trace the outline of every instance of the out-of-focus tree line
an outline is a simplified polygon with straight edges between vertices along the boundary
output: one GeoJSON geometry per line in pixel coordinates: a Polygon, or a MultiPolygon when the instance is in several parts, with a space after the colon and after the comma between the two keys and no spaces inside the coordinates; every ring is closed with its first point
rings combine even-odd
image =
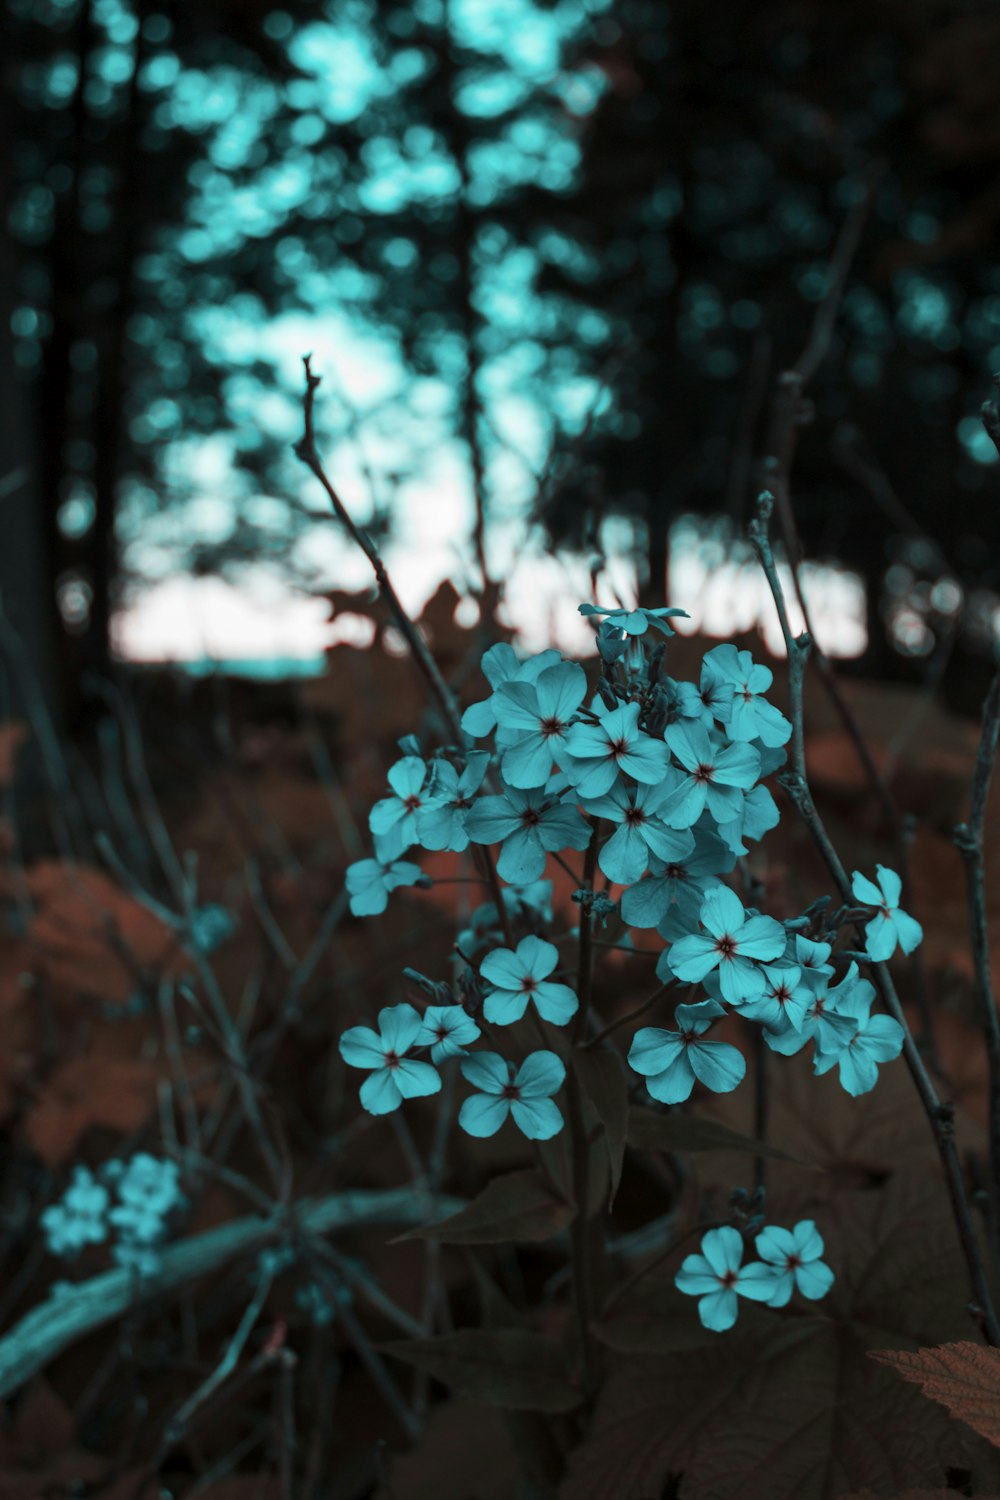
{"type": "MultiPolygon", "coordinates": [[[[299,427],[290,370],[261,332],[280,317],[352,320],[376,332],[398,363],[399,379],[365,411],[365,442],[381,463],[385,517],[392,488],[449,434],[457,440],[478,518],[467,554],[470,579],[482,568],[485,526],[525,495],[555,545],[598,546],[604,517],[619,514],[660,600],[671,520],[694,512],[738,532],[761,481],[776,376],[800,353],[826,290],[836,234],[869,182],[876,184],[795,464],[795,505],[807,553],[857,568],[869,588],[869,671],[912,671],[946,639],[984,657],[999,617],[997,457],[976,416],[1000,360],[1000,19],[990,3],[786,0],[707,7],[701,0],[328,0],[3,0],[1,193],[5,215],[0,288],[0,588],[55,702],[73,719],[87,674],[107,672],[110,619],[126,581],[185,567],[206,573],[264,557],[309,574],[303,479],[288,451],[299,427]],[[233,472],[223,481],[198,478],[197,445],[224,437],[233,472]],[[204,491],[226,490],[206,515],[204,491]]],[[[347,389],[332,439],[355,432],[359,415],[347,389]]]]}

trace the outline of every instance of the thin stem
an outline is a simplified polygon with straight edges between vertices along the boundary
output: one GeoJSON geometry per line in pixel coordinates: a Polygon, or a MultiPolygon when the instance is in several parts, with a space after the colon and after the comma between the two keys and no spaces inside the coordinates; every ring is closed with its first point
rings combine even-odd
{"type": "Polygon", "coordinates": [[[599,1046],[610,1035],[620,1027],[637,1019],[651,1008],[671,987],[671,983],[664,983],[655,992],[637,1007],[607,1025],[598,1033],[583,1044],[585,1050],[599,1046]]]}
{"type": "MultiPolygon", "coordinates": [[[[886,1008],[902,1028],[904,1057],[931,1127],[945,1177],[954,1218],[968,1269],[972,1296],[971,1308],[991,1346],[1000,1347],[1000,1329],[971,1216],[970,1207],[954,1139],[954,1105],[940,1100],[910,1031],[886,964],[872,963],[871,972],[886,1008]]],[[[767,492],[758,501],[758,513],[750,528],[750,538],[774,596],[789,661],[790,708],[793,726],[803,723],[803,677],[811,643],[808,634],[793,638],[767,529],[774,502],[767,492]]],[[[846,905],[854,904],[850,880],[815,807],[806,775],[802,733],[792,733],[791,770],[779,778],[809,831],[846,905]]],[[[859,925],[859,947],[864,947],[864,934],[859,925]]]]}
{"type": "MultiPolygon", "coordinates": [[[[589,1150],[584,1120],[582,1093],[575,1069],[571,1065],[567,1075],[567,1098],[572,1147],[573,1193],[577,1210],[571,1226],[572,1282],[577,1331],[579,1336],[583,1383],[588,1391],[593,1390],[596,1376],[594,1344],[591,1323],[593,1315],[593,1292],[588,1233],[589,1150]]],[[[576,987],[579,1005],[574,1021],[572,1040],[576,1044],[585,1028],[590,1004],[592,977],[592,905],[588,895],[581,903],[580,928],[576,987]]],[[[592,894],[598,848],[596,825],[585,854],[583,889],[592,894]]]]}
{"type": "Polygon", "coordinates": [[[978,1002],[985,1037],[989,1076],[989,1151],[994,1213],[1000,1213],[1000,1030],[991,973],[983,850],[986,810],[1000,734],[1000,674],[999,670],[994,677],[983,706],[982,731],[972,783],[969,820],[954,828],[954,841],[964,861],[970,910],[971,942],[978,1002]]]}

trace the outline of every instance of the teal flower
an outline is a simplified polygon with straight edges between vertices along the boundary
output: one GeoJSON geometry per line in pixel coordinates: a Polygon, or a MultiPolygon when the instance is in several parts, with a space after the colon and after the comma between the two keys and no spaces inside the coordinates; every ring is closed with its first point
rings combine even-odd
{"type": "Polygon", "coordinates": [[[902,889],[902,882],[897,872],[877,864],[878,886],[874,884],[858,871],[853,872],[852,893],[858,902],[878,908],[877,914],[866,926],[866,951],[874,961],[883,962],[892,956],[898,944],[904,954],[911,954],[923,939],[922,925],[898,907],[902,889]]]}
{"type": "Polygon", "coordinates": [[[407,1058],[406,1054],[417,1042],[423,1028],[421,1016],[412,1005],[402,1004],[380,1010],[378,1018],[379,1031],[363,1026],[351,1027],[340,1037],[339,1048],[342,1058],[351,1066],[370,1070],[370,1075],[361,1086],[360,1099],[364,1108],[374,1116],[397,1110],[404,1098],[424,1096],[438,1092],[442,1086],[440,1076],[430,1064],[407,1058]]]}
{"type": "Polygon", "coordinates": [[[480,973],[491,987],[484,1000],[484,1015],[489,1022],[500,1025],[512,1024],[522,1018],[530,1000],[542,1019],[556,1025],[565,1025],[578,1010],[578,997],[568,985],[550,982],[549,977],[558,966],[559,952],[555,945],[533,935],[519,941],[516,951],[506,948],[495,949],[480,964],[480,973]]]}
{"type": "Polygon", "coordinates": [[[795,1288],[808,1300],[818,1300],[827,1294],[835,1279],[832,1271],[821,1259],[824,1252],[824,1242],[812,1219],[798,1222],[792,1230],[777,1226],[768,1226],[756,1236],[755,1247],[763,1262],[771,1268],[773,1291],[767,1305],[777,1307],[787,1305],[795,1288]]]}
{"type": "Polygon", "coordinates": [[[479,739],[491,733],[497,728],[495,691],[504,683],[514,681],[533,682],[543,670],[561,661],[560,652],[550,649],[522,662],[508,643],[500,643],[487,650],[482,659],[482,670],[494,692],[488,698],[470,706],[462,716],[461,726],[465,732],[479,739]]]}
{"type": "Polygon", "coordinates": [[[739,1013],[745,1018],[759,1023],[773,1030],[784,1031],[790,1027],[796,1032],[801,1032],[808,1011],[813,999],[812,991],[802,983],[801,970],[797,966],[781,962],[760,968],[765,982],[763,993],[757,998],[739,1006],[739,1013]]]}
{"type": "Polygon", "coordinates": [[[565,1068],[560,1058],[550,1051],[540,1050],[529,1055],[515,1073],[514,1066],[495,1053],[476,1053],[462,1060],[460,1065],[464,1078],[480,1091],[464,1101],[459,1114],[459,1125],[469,1134],[481,1138],[495,1135],[510,1114],[521,1132],[530,1139],[544,1140],[553,1137],[563,1126],[563,1117],[551,1097],[561,1086],[565,1077],[565,1068]]]}
{"type": "Polygon", "coordinates": [[[586,813],[621,825],[602,846],[598,858],[599,868],[615,883],[629,885],[639,880],[647,868],[651,854],[668,863],[681,858],[693,848],[694,841],[689,832],[669,829],[659,818],[659,810],[669,791],[669,785],[652,786],[645,784],[630,787],[619,781],[602,797],[582,800],[586,813]]]}
{"type": "Polygon", "coordinates": [[[481,844],[502,844],[496,869],[503,880],[516,885],[529,884],[538,880],[544,872],[546,852],[560,852],[568,848],[579,850],[587,848],[592,832],[591,827],[575,808],[547,797],[542,789],[517,789],[505,785],[503,794],[480,797],[467,815],[466,826],[471,841],[481,844]]]}
{"type": "Polygon", "coordinates": [[[727,732],[731,740],[743,742],[759,739],[765,746],[783,746],[791,736],[792,726],[786,717],[761,695],[771,687],[773,675],[769,668],[754,663],[749,651],[741,651],[731,644],[723,644],[707,653],[703,662],[703,681],[707,678],[722,687],[733,687],[731,712],[727,724],[727,732]]]}
{"type": "Polygon", "coordinates": [[[675,1284],[682,1293],[699,1297],[698,1311],[701,1323],[710,1330],[721,1332],[733,1327],[738,1315],[738,1295],[757,1301],[768,1301],[772,1291],[771,1279],[762,1278],[758,1266],[741,1266],[745,1244],[738,1231],[729,1225],[708,1231],[702,1238],[701,1253],[686,1256],[675,1276],[675,1284]]]}
{"type": "Polygon", "coordinates": [[[431,1005],[424,1011],[421,1029],[416,1038],[414,1046],[430,1046],[431,1063],[438,1064],[448,1057],[465,1055],[465,1048],[480,1037],[480,1029],[474,1020],[467,1013],[462,1005],[431,1005]]]}
{"type": "Polygon", "coordinates": [[[385,860],[368,858],[351,864],[346,871],[346,886],[350,899],[350,910],[354,916],[366,916],[380,914],[386,910],[389,892],[402,886],[412,886],[421,879],[422,873],[419,866],[413,863],[400,860],[385,860]]]}
{"type": "Polygon", "coordinates": [[[615,607],[607,608],[586,603],[579,606],[579,612],[583,617],[606,616],[605,624],[630,636],[642,636],[652,627],[671,638],[675,633],[666,621],[673,617],[689,618],[687,611],[677,608],[662,607],[656,609],[615,607]]]}
{"type": "Polygon", "coordinates": [[[665,775],[668,759],[664,745],[643,733],[638,727],[639,703],[629,702],[604,714],[599,724],[576,724],[568,736],[562,761],[563,769],[581,797],[599,797],[608,792],[622,773],[641,783],[658,784],[665,775]]]}
{"type": "Polygon", "coordinates": [[[729,873],[734,868],[736,858],[715,835],[700,828],[696,830],[676,830],[681,837],[690,841],[687,849],[669,862],[651,858],[651,874],[628,889],[622,897],[622,919],[629,927],[644,928],[658,926],[665,920],[673,906],[681,901],[698,907],[707,891],[719,885],[718,875],[729,873]]]}
{"type": "Polygon", "coordinates": [[[723,681],[718,674],[706,666],[707,657],[702,665],[699,686],[689,682],[679,682],[675,684],[677,714],[682,718],[694,720],[708,729],[716,722],[727,724],[731,713],[735,687],[731,681],[723,681]]]}
{"type": "Polygon", "coordinates": [[[815,993],[824,992],[834,973],[834,967],[828,961],[832,952],[832,944],[810,940],[800,934],[796,934],[787,956],[800,968],[803,983],[815,993]]]}
{"type": "Polygon", "coordinates": [[[107,1212],[110,1200],[108,1190],[96,1180],[88,1168],[79,1165],[74,1168],[71,1183],[59,1201],[47,1207],[42,1213],[39,1220],[46,1247],[50,1254],[60,1257],[75,1256],[85,1245],[100,1243],[108,1236],[107,1212]]]}
{"type": "Polygon", "coordinates": [[[581,667],[574,662],[562,662],[541,672],[534,682],[510,681],[501,684],[494,697],[494,710],[498,725],[508,731],[516,732],[517,740],[503,755],[502,770],[504,779],[509,785],[520,788],[543,787],[552,771],[556,753],[564,747],[573,718],[587,692],[586,676],[581,667]]]}
{"type": "MultiPolygon", "coordinates": [[[[831,1045],[817,1034],[814,1072],[822,1075],[838,1065],[840,1081],[845,1090],[855,1097],[870,1091],[878,1080],[878,1064],[894,1060],[901,1053],[905,1034],[899,1023],[889,1015],[869,1013],[876,992],[869,981],[859,978],[857,967],[853,962],[841,985],[827,992],[827,1000],[835,1015],[850,1031],[836,1038],[837,1045],[831,1045]]],[[[826,1018],[828,1026],[832,1018],[828,1013],[826,1018]]]]}
{"type": "Polygon", "coordinates": [[[463,852],[470,842],[466,827],[467,816],[486,774],[489,762],[489,752],[474,751],[469,753],[464,769],[460,774],[451,763],[443,759],[435,762],[429,787],[423,804],[416,812],[417,840],[423,848],[434,851],[447,849],[453,852],[463,852]]]}
{"type": "Polygon", "coordinates": [[[728,1043],[704,1039],[703,1034],[725,1010],[713,999],[696,1004],[677,1006],[675,1014],[678,1030],[673,1031],[652,1027],[642,1028],[635,1035],[628,1054],[630,1067],[645,1078],[647,1089],[651,1096],[666,1104],[681,1103],[689,1097],[697,1080],[716,1093],[728,1092],[735,1088],[745,1075],[746,1065],[742,1054],[728,1043]]]}
{"type": "Polygon", "coordinates": [[[723,998],[732,1003],[755,999],[764,992],[765,982],[759,966],[782,956],[786,942],[784,928],[774,919],[760,915],[748,915],[739,899],[731,889],[721,886],[706,895],[700,908],[700,921],[705,932],[682,937],[670,950],[669,965],[675,976],[685,982],[700,982],[714,969],[719,968],[723,998]]]}
{"type": "Polygon", "coordinates": [[[718,825],[718,835],[737,856],[748,854],[745,841],[758,842],[765,833],[777,826],[780,820],[779,810],[769,790],[764,785],[756,785],[744,795],[740,809],[734,818],[718,825]]]}
{"type": "Polygon", "coordinates": [[[380,855],[385,859],[396,859],[418,840],[417,813],[424,805],[423,789],[427,778],[427,765],[419,756],[406,756],[390,768],[387,778],[393,794],[376,802],[369,813],[369,827],[379,841],[380,855]]]}
{"type": "Polygon", "coordinates": [[[687,774],[671,794],[662,811],[663,820],[674,828],[688,828],[696,824],[706,808],[717,824],[724,824],[743,816],[743,793],[755,784],[760,774],[760,755],[753,746],[738,744],[726,746],[716,742],[702,725],[691,721],[676,721],[666,727],[664,735],[667,745],[687,774]]]}

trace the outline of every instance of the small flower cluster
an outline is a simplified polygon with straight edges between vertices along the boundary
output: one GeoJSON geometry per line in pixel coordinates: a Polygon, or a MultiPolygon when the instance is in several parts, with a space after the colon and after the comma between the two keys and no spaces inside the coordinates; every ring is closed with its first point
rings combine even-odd
{"type": "MultiPolygon", "coordinates": [[[[583,668],[551,649],[522,661],[507,643],[492,647],[481,662],[491,693],[465,711],[461,725],[467,741],[427,760],[409,737],[370,816],[375,856],[352,865],[346,875],[352,913],[359,916],[383,912],[393,889],[426,881],[409,850],[479,851],[504,883],[500,903],[478,908],[457,947],[470,966],[459,992],[426,982],[432,1000],[423,1013],[408,1003],[382,1009],[377,1029],[354,1026],[340,1040],[346,1063],[367,1070],[360,1101],[374,1115],[441,1088],[440,1066],[453,1057],[474,1092],[461,1106],[458,1122],[472,1136],[492,1135],[508,1117],[531,1139],[547,1139],[564,1124],[554,1098],[566,1077],[557,1037],[578,1016],[578,994],[560,975],[560,950],[543,935],[551,915],[551,888],[544,879],[547,860],[594,847],[608,889],[578,892],[601,922],[616,908],[606,890],[619,887],[618,908],[625,927],[655,930],[664,945],[656,970],[662,983],[699,985],[704,997],[676,1006],[673,1028],[645,1026],[633,1037],[628,1060],[655,1099],[671,1105],[687,1099],[697,1082],[717,1093],[734,1089],[746,1072],[739,1049],[708,1034],[729,1011],[761,1026],[766,1046],[788,1056],[811,1043],[816,1074],[837,1068],[843,1088],[855,1095],[874,1087],[879,1065],[899,1055],[903,1031],[893,1018],[872,1012],[875,991],[852,958],[839,972],[832,932],[809,916],[782,923],[744,904],[726,881],[749,846],[778,824],[778,809],[764,781],[783,764],[792,725],[766,697],[773,674],[729,643],[706,652],[697,683],[673,680],[661,671],[673,611],[580,606],[582,615],[596,617],[601,674],[592,692],[583,668]],[[551,1044],[512,1062],[497,1052],[495,1032],[527,1017],[551,1044]],[[469,1053],[485,1031],[492,1050],[469,1053]],[[493,750],[475,747],[491,735],[493,750]]],[[[852,894],[867,911],[867,959],[882,963],[898,946],[908,954],[921,939],[920,926],[898,907],[902,885],[894,872],[878,866],[878,886],[856,872],[852,894]]]]}
{"type": "Polygon", "coordinates": [[[719,1332],[731,1329],[737,1318],[739,1296],[776,1308],[786,1306],[795,1290],[810,1301],[824,1297],[833,1284],[834,1274],[822,1260],[825,1245],[813,1220],[801,1220],[791,1229],[769,1225],[756,1234],[754,1242],[759,1261],[743,1265],[745,1239],[735,1227],[725,1226],[708,1231],[702,1238],[700,1253],[687,1255],[675,1277],[675,1284],[682,1293],[699,1297],[698,1309],[701,1322],[706,1328],[719,1332]]]}
{"type": "Polygon", "coordinates": [[[168,1216],[185,1202],[180,1186],[180,1173],[176,1163],[139,1152],[127,1162],[112,1160],[104,1164],[96,1175],[84,1166],[75,1166],[71,1182],[61,1199],[44,1210],[39,1220],[48,1251],[59,1258],[73,1258],[86,1246],[113,1238],[112,1255],[117,1264],[134,1268],[141,1275],[152,1275],[159,1265],[158,1248],[166,1236],[168,1216]]]}

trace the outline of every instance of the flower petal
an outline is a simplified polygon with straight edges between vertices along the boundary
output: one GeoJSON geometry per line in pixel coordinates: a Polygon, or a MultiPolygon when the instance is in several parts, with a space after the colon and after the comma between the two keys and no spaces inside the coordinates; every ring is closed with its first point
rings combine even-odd
{"type": "Polygon", "coordinates": [[[379,1029],[386,1049],[394,1051],[400,1054],[404,1053],[414,1044],[422,1026],[422,1020],[418,1011],[409,1003],[380,1009],[378,1016],[379,1029]]]}
{"type": "Polygon", "coordinates": [[[510,1080],[510,1070],[507,1062],[499,1054],[488,1052],[478,1052],[462,1060],[460,1066],[463,1077],[476,1088],[488,1093],[500,1094],[510,1080]]]}
{"type": "Polygon", "coordinates": [[[688,1049],[691,1067],[697,1079],[714,1093],[727,1093],[739,1085],[746,1073],[746,1061],[738,1049],[725,1042],[697,1041],[691,1043],[688,1049]]]}
{"type": "Polygon", "coordinates": [[[399,1107],[402,1102],[402,1096],[397,1086],[391,1070],[384,1068],[371,1074],[363,1083],[360,1090],[360,1102],[366,1111],[374,1115],[382,1115],[393,1111],[399,1107]]]}
{"type": "Polygon", "coordinates": [[[403,1098],[421,1097],[437,1093],[441,1088],[441,1079],[436,1069],[428,1063],[412,1059],[404,1059],[394,1071],[396,1085],[403,1098]]]}
{"type": "Polygon", "coordinates": [[[550,1096],[560,1088],[565,1078],[565,1066],[557,1054],[548,1050],[539,1050],[530,1054],[519,1067],[514,1081],[520,1092],[522,1099],[537,1099],[550,1096]]]}
{"type": "Polygon", "coordinates": [[[510,1101],[504,1098],[482,1094],[475,1094],[463,1102],[459,1114],[459,1126],[473,1137],[484,1138],[494,1135],[504,1123],[510,1111],[510,1101]]]}
{"type": "Polygon", "coordinates": [[[518,1127],[527,1138],[541,1140],[550,1139],[562,1129],[564,1123],[562,1114],[551,1098],[546,1097],[529,1100],[515,1100],[510,1107],[514,1120],[518,1127]]]}
{"type": "Polygon", "coordinates": [[[354,1067],[369,1069],[382,1069],[384,1062],[384,1054],[385,1048],[381,1037],[370,1027],[358,1026],[346,1030],[339,1040],[339,1051],[345,1062],[354,1067]]]}

